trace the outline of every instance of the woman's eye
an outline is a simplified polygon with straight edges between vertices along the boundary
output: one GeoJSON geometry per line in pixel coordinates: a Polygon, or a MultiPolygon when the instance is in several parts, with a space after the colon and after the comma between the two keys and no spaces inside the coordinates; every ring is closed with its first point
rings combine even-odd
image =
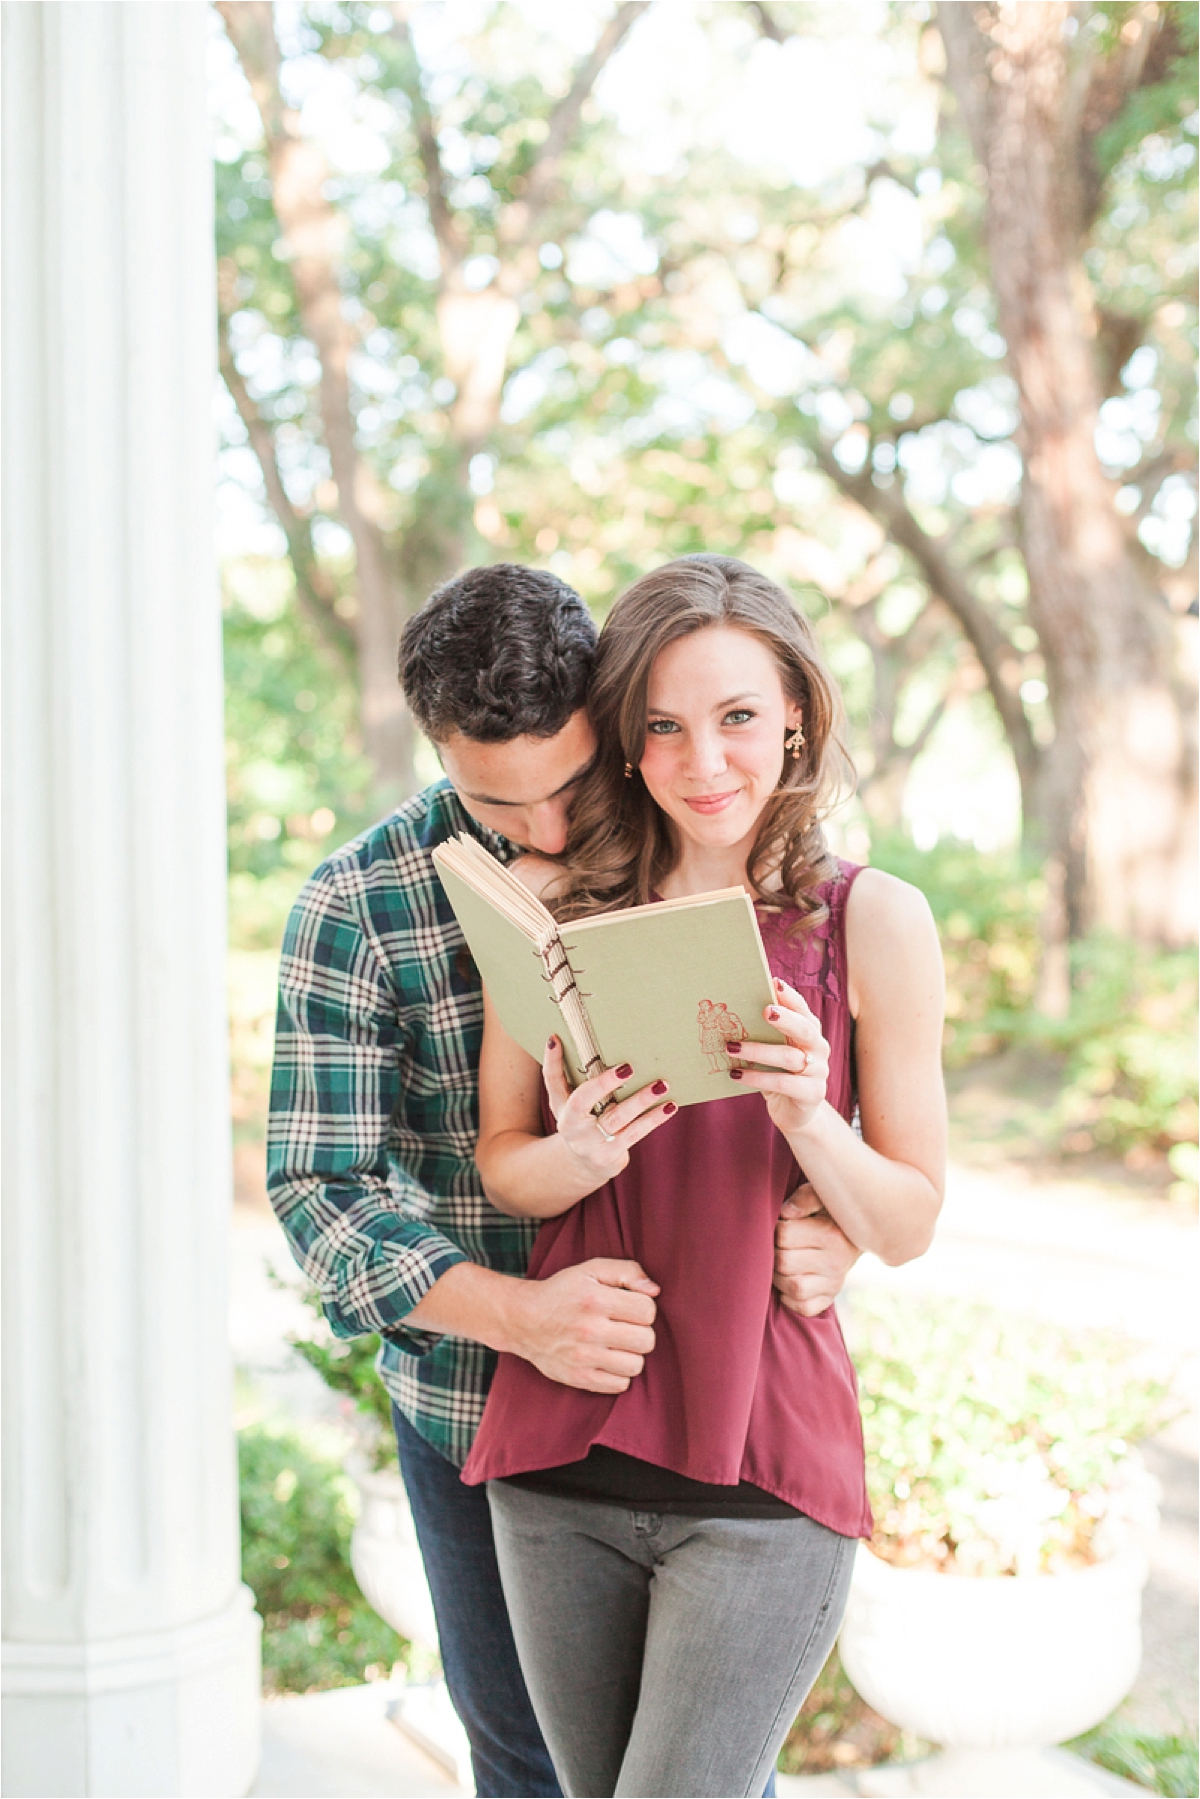
{"type": "Polygon", "coordinates": [[[649,723],[647,727],[648,734],[663,735],[674,733],[680,728],[675,722],[670,720],[654,720],[649,723]]]}
{"type": "Polygon", "coordinates": [[[724,722],[728,724],[743,724],[753,719],[755,715],[752,711],[745,709],[736,709],[726,715],[724,722]]]}

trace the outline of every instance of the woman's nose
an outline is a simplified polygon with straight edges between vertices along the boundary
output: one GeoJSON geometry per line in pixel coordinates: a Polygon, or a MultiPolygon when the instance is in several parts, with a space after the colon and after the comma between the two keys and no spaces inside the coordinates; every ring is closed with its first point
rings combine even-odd
{"type": "Polygon", "coordinates": [[[716,733],[695,733],[689,741],[685,764],[686,772],[694,779],[709,779],[725,770],[724,747],[716,733]]]}

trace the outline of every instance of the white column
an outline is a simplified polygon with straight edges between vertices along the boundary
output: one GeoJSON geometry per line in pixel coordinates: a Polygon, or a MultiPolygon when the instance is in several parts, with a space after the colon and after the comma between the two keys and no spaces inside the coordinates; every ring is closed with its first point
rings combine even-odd
{"type": "Polygon", "coordinates": [[[229,1153],[223,994],[224,862],[219,612],[212,552],[213,185],[205,97],[207,10],[202,4],[8,4],[3,7],[4,821],[4,1791],[5,1795],[241,1796],[255,1775],[258,1721],[258,1621],[240,1581],[226,1314],[229,1153]]]}

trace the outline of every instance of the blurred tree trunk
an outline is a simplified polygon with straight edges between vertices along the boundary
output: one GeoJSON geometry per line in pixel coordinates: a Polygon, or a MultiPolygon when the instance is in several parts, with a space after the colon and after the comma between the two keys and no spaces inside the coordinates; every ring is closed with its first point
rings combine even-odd
{"type": "Polygon", "coordinates": [[[1151,4],[1131,8],[1116,50],[1101,60],[1084,10],[1062,0],[1002,0],[989,4],[941,4],[936,17],[947,52],[948,76],[987,180],[986,230],[998,315],[1019,397],[1024,475],[1021,504],[1022,546],[1029,577],[1031,610],[1045,658],[1057,735],[1040,759],[1038,816],[1070,936],[1096,922],[1152,940],[1177,941],[1190,931],[1179,900],[1194,837],[1195,793],[1175,672],[1174,622],[1160,595],[1149,584],[1096,453],[1094,433],[1104,389],[1097,357],[1098,321],[1080,253],[1103,186],[1095,161],[1095,138],[1142,79],[1166,9],[1151,4]]]}
{"type": "MultiPolygon", "coordinates": [[[[482,290],[464,279],[471,243],[454,211],[439,148],[437,122],[428,103],[403,1],[392,4],[392,34],[403,52],[403,80],[424,175],[426,204],[439,252],[436,309],[443,372],[454,385],[444,449],[417,493],[410,529],[391,536],[382,529],[374,475],[358,451],[348,368],[358,335],[344,313],[339,275],[345,223],[325,195],[330,172],[319,147],[301,135],[298,115],[284,104],[279,83],[280,58],[270,0],[216,0],[262,119],[276,214],[286,243],[301,319],[319,357],[321,413],[342,520],[354,541],[358,608],[352,620],[361,701],[364,747],[376,770],[376,802],[387,808],[415,789],[413,727],[395,676],[398,642],[404,619],[469,558],[473,505],[468,478],[470,459],[484,448],[498,421],[511,344],[520,319],[520,300],[537,273],[540,231],[547,209],[559,196],[558,170],[599,74],[650,0],[622,0],[581,63],[567,92],[550,111],[545,139],[518,193],[500,207],[495,228],[498,275],[482,290]]],[[[271,433],[234,370],[230,387],[262,466],[269,497],[287,536],[301,603],[336,645],[343,618],[328,604],[306,527],[289,504],[274,456],[271,433]]],[[[234,362],[226,344],[221,365],[234,362]]]]}
{"type": "MultiPolygon", "coordinates": [[[[378,519],[372,479],[357,449],[348,362],[358,339],[344,313],[338,271],[344,226],[323,191],[330,172],[321,151],[300,134],[298,115],[284,105],[279,82],[280,58],[270,0],[218,0],[218,7],[246,75],[262,121],[275,210],[285,242],[301,320],[320,360],[320,408],[340,516],[354,543],[357,606],[352,619],[360,695],[363,747],[374,768],[374,802],[387,810],[415,788],[413,727],[396,678],[396,655],[404,611],[403,597],[378,519]]],[[[306,566],[270,447],[270,430],[265,426],[267,444],[251,429],[271,501],[288,538],[299,594],[310,592],[315,558],[306,566]]],[[[231,389],[247,424],[247,394],[231,389]]]]}

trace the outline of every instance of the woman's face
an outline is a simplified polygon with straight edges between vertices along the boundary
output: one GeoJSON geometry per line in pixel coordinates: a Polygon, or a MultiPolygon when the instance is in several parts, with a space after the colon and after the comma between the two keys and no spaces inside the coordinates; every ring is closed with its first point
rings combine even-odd
{"type": "Polygon", "coordinates": [[[649,679],[646,745],[639,767],[651,796],[689,842],[712,850],[732,848],[751,838],[766,802],[779,784],[784,758],[784,738],[801,720],[800,707],[785,694],[777,661],[758,638],[733,626],[710,626],[672,643],[655,658],[649,679]]]}

